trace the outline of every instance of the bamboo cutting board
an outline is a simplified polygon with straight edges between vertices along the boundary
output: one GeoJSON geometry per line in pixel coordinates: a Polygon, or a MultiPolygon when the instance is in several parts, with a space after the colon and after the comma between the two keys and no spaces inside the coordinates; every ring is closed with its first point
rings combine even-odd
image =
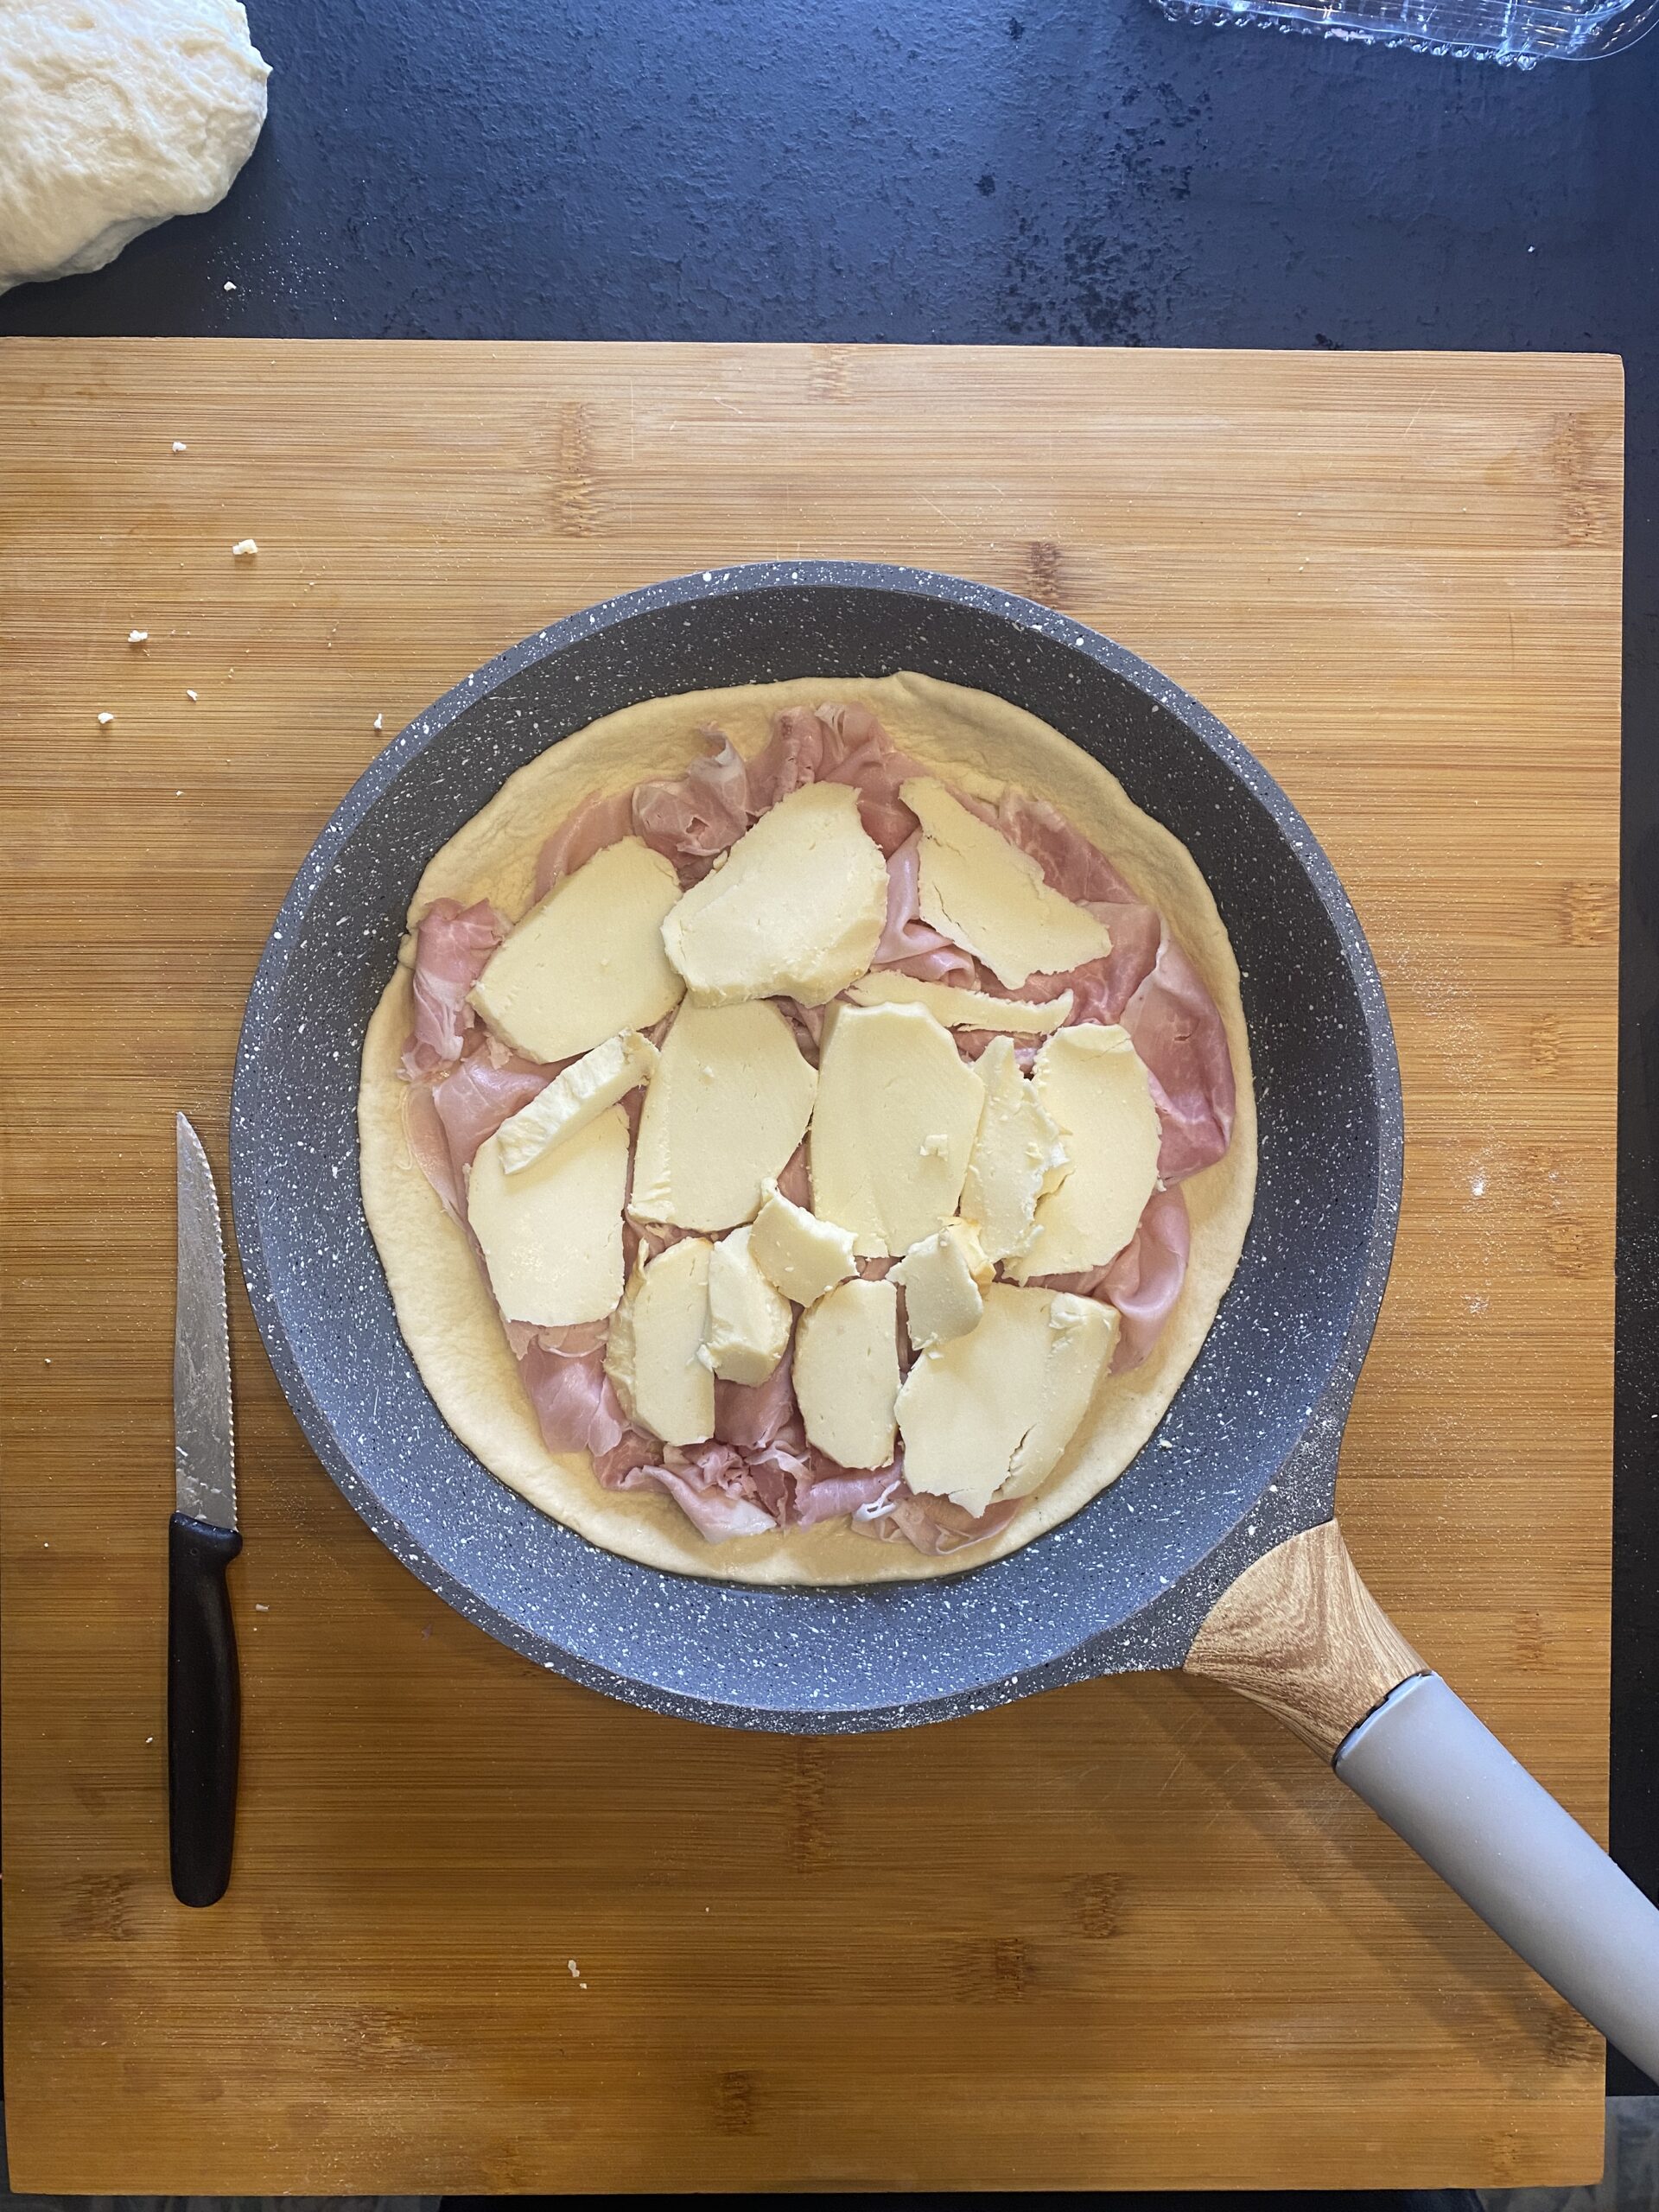
{"type": "Polygon", "coordinates": [[[232,1300],[245,1555],[233,1575],[246,1696],[239,1855],[226,1903],[191,1915],[167,1885],[162,1648],[170,1428],[173,1109],[192,1114],[223,1175],[227,1088],[242,999],[282,892],[319,826],[388,733],[497,649],[582,603],[667,574],[779,554],[888,558],[953,569],[1048,601],[1139,651],[1217,710],[1288,788],[1343,872],[1387,980],[1403,1059],[1410,1147],[1398,1262],[1343,1456],[1342,1521],[1357,1560],[1393,1618],[1575,1813],[1601,1834],[1606,1744],[1621,406],[1618,364],[1594,359],[1065,352],[13,342],[0,352],[0,610],[6,799],[4,1675],[6,2103],[13,2186],[33,2191],[217,2193],[1512,2183],[1585,2178],[1601,2157],[1601,2046],[1287,1733],[1211,1686],[1166,1677],[1104,1681],[906,1736],[799,1741],[702,1730],[616,1706],[532,1669],[445,1611],[373,1541],[312,1460],[275,1387],[239,1288],[232,1300]]]}

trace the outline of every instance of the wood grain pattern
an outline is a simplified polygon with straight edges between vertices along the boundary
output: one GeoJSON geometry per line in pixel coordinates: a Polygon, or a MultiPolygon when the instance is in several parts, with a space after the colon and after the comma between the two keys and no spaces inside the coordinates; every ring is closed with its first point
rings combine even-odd
{"type": "Polygon", "coordinates": [[[194,1116],[222,1174],[227,1088],[241,1001],[274,910],[312,836],[383,737],[483,658],[549,620],[616,589],[707,564],[798,552],[925,562],[1041,595],[1137,649],[1211,704],[1283,780],[1343,872],[1384,969],[1403,1056],[1409,1149],[1400,1251],[1343,1458],[1343,1528],[1388,1612],[1580,1819],[1600,1828],[1605,1756],[1621,405],[1618,365],[1586,359],[1045,352],[14,342],[0,351],[0,606],[6,849],[4,1673],[7,2120],[16,2187],[82,2191],[465,2190],[1516,2183],[1581,2179],[1600,2162],[1598,2042],[1268,1715],[1189,1677],[1102,1681],[910,1736],[802,1741],[706,1732],[620,1707],[529,1668],[431,1600],[370,1537],[302,1447],[238,1293],[232,1299],[246,1553],[233,1574],[245,1669],[245,1750],[236,1879],[211,1913],[176,1908],[166,1875],[162,1630],[169,1483],[173,1109],[194,1116]]]}
{"type": "Polygon", "coordinates": [[[1185,1670],[1220,1681],[1275,1714],[1300,1740],[1331,1760],[1350,1732],[1407,1676],[1424,1671],[1424,1663],[1366,1591],[1333,1519],[1280,1543],[1245,1571],[1213,1605],[1185,1661],[1185,1670]]]}

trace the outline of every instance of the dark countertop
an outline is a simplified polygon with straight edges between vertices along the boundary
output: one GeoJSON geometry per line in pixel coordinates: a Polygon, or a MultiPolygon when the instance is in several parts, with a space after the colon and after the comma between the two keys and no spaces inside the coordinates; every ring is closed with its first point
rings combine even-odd
{"type": "MultiPolygon", "coordinates": [[[[256,40],[274,66],[271,118],[247,170],[219,209],[141,238],[105,272],[0,298],[0,333],[1054,342],[1182,346],[1590,349],[1622,353],[1628,374],[1625,871],[1623,944],[1612,1845],[1625,1868],[1659,1895],[1659,288],[1650,156],[1659,103],[1659,35],[1614,60],[1518,71],[1244,29],[1217,32],[1169,23],[1145,0],[690,0],[647,11],[613,0],[247,1],[256,40]]],[[[1645,2086],[1615,2056],[1611,2088],[1645,2086]]]]}

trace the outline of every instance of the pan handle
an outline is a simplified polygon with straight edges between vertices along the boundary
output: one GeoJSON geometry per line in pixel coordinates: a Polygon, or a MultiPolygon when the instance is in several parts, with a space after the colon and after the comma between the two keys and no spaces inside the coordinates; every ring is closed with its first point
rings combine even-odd
{"type": "Polygon", "coordinates": [[[1521,1956],[1634,2063],[1659,2078],[1659,1911],[1402,1638],[1363,1586],[1333,1521],[1290,1539],[1250,1567],[1213,1606],[1185,1662],[1186,1669],[1222,1681],[1273,1711],[1332,1764],[1337,1773],[1521,1956]]]}

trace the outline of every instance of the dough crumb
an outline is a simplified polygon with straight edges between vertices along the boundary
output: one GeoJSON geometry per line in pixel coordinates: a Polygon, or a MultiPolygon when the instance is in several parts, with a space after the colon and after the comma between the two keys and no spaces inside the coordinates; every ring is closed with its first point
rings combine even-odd
{"type": "Polygon", "coordinates": [[[1158,1448],[1164,1451],[1171,1451],[1174,1448],[1172,1441],[1166,1438],[1159,1438],[1158,1442],[1158,1448]]]}
{"type": "Polygon", "coordinates": [[[256,1602],[255,1608],[256,1612],[268,1613],[270,1610],[269,1605],[256,1602]]]}
{"type": "Polygon", "coordinates": [[[572,1979],[579,1979],[579,1970],[577,1963],[574,1958],[567,1959],[567,1968],[572,1979]]]}
{"type": "Polygon", "coordinates": [[[115,718],[112,713],[105,711],[99,713],[97,716],[97,721],[99,727],[106,728],[113,724],[115,718]]]}
{"type": "Polygon", "coordinates": [[[187,688],[185,695],[189,701],[195,703],[198,699],[198,693],[194,690],[187,688]]]}
{"type": "Polygon", "coordinates": [[[376,715],[372,725],[373,731],[379,732],[383,730],[383,716],[380,713],[376,715]]]}
{"type": "Polygon", "coordinates": [[[130,646],[137,646],[145,644],[149,638],[149,632],[139,629],[134,629],[130,632],[127,642],[130,646]]]}
{"type": "Polygon", "coordinates": [[[232,546],[232,557],[238,558],[251,557],[257,555],[258,550],[256,541],[250,537],[237,542],[232,546]]]}
{"type": "Polygon", "coordinates": [[[223,286],[223,290],[228,294],[236,292],[238,288],[234,282],[227,280],[223,286]]]}
{"type": "Polygon", "coordinates": [[[181,440],[175,440],[172,443],[172,450],[174,454],[181,454],[188,450],[186,442],[181,440]]]}

